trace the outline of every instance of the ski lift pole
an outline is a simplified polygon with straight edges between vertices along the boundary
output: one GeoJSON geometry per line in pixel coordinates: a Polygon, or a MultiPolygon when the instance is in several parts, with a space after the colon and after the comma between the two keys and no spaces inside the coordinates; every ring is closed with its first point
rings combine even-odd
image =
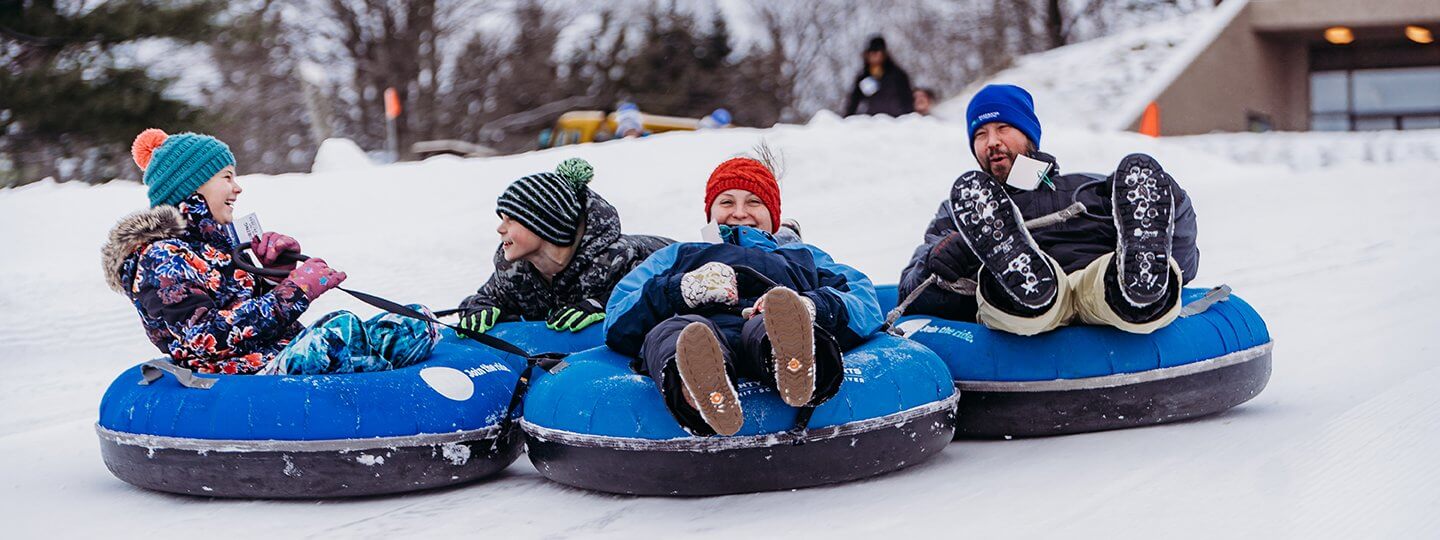
{"type": "Polygon", "coordinates": [[[386,147],[393,163],[399,161],[399,149],[397,119],[401,112],[401,104],[397,92],[393,86],[385,90],[384,96],[386,123],[386,147]]]}

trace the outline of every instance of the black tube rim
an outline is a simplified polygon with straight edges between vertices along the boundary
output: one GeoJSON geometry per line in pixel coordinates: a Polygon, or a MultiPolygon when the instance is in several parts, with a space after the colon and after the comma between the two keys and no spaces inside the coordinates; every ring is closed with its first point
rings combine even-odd
{"type": "Polygon", "coordinates": [[[803,444],[890,428],[939,411],[954,410],[959,402],[961,394],[957,391],[946,398],[883,416],[859,420],[833,426],[808,429],[802,436],[787,432],[725,437],[701,437],[693,436],[669,439],[650,439],[586,434],[544,427],[522,419],[521,426],[530,437],[545,441],[580,447],[643,451],[717,452],[744,449],[803,444]]]}

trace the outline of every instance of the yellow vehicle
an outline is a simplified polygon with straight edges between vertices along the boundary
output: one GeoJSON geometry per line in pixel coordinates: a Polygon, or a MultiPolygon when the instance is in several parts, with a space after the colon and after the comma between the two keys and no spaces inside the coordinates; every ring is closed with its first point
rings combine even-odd
{"type": "MultiPolygon", "coordinates": [[[[586,111],[573,111],[562,114],[555,124],[554,128],[541,135],[540,147],[552,147],[583,143],[594,142],[597,134],[603,132],[613,134],[617,128],[616,112],[605,113],[601,111],[588,110],[586,111]]],[[[643,128],[649,133],[660,133],[672,131],[692,131],[699,128],[700,121],[696,119],[641,113],[643,128]]]]}

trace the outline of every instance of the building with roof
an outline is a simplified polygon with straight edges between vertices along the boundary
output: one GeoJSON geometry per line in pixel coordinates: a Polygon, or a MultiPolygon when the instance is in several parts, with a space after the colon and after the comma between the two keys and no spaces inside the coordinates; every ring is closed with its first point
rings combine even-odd
{"type": "Polygon", "coordinates": [[[1222,20],[1208,28],[1197,29],[1196,46],[1189,47],[1168,72],[1157,74],[1156,83],[1132,95],[1120,112],[1130,130],[1141,130],[1149,104],[1155,104],[1160,135],[1188,135],[1214,132],[1401,129],[1440,129],[1440,45],[1435,40],[1440,31],[1440,0],[1225,0],[1217,11],[1222,20]]]}

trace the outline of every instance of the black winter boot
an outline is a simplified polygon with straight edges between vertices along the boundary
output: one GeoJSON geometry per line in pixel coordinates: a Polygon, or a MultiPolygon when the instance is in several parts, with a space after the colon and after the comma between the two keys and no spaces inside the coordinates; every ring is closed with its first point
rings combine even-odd
{"type": "Polygon", "coordinates": [[[1016,303],[1030,310],[1044,311],[1052,304],[1056,296],[1058,283],[1054,270],[1024,226],[1023,217],[1001,184],[984,172],[971,171],[962,176],[953,187],[950,198],[951,212],[958,231],[969,247],[980,260],[984,268],[1016,303]]]}
{"type": "Polygon", "coordinates": [[[1149,306],[1165,298],[1170,276],[1170,265],[1174,221],[1173,180],[1152,157],[1144,154],[1131,154],[1123,159],[1113,175],[1112,205],[1117,236],[1115,261],[1121,293],[1125,301],[1135,307],[1149,306]]]}

